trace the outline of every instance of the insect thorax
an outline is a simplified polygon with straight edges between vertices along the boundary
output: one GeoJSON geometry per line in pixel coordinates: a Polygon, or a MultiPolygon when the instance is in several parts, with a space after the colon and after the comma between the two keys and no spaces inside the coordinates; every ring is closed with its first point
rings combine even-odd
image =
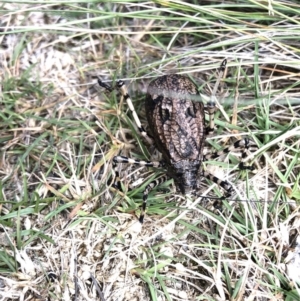
{"type": "Polygon", "coordinates": [[[145,104],[146,112],[149,125],[149,130],[155,142],[156,146],[163,156],[169,175],[174,178],[176,184],[183,194],[188,193],[195,188],[202,159],[203,146],[205,138],[205,123],[204,107],[196,85],[187,77],[180,75],[167,75],[158,78],[151,82],[148,88],[145,104]]]}

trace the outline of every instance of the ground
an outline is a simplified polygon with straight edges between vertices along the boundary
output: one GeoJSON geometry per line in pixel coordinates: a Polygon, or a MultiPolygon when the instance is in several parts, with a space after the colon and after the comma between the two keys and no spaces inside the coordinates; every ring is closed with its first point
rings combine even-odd
{"type": "Polygon", "coordinates": [[[299,70],[300,6],[294,1],[271,1],[258,3],[244,0],[225,3],[221,1],[122,1],[76,2],[27,1],[2,3],[1,29],[0,176],[0,300],[236,300],[300,300],[299,232],[300,110],[299,70]],[[123,165],[118,166],[122,185],[121,192],[112,187],[115,174],[112,167],[113,156],[121,155],[142,160],[159,160],[157,149],[140,136],[127,104],[118,91],[108,92],[97,84],[98,78],[113,86],[116,79],[124,79],[143,126],[148,129],[143,101],[150,80],[162,74],[187,74],[198,85],[204,105],[212,98],[217,104],[215,132],[206,138],[205,152],[218,152],[246,136],[258,146],[244,160],[254,167],[253,171],[239,169],[240,153],[223,154],[204,163],[202,168],[233,184],[234,194],[224,201],[220,211],[212,204],[225,193],[222,188],[203,178],[199,179],[198,196],[183,196],[176,190],[172,178],[150,193],[144,224],[138,222],[143,193],[147,184],[165,174],[165,170],[123,165]],[[226,70],[215,92],[220,65],[227,58],[226,70]]]}

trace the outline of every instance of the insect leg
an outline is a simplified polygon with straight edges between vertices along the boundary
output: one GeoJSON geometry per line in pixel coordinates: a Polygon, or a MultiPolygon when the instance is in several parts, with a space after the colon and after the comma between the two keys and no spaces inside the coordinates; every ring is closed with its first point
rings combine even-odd
{"type": "Polygon", "coordinates": [[[226,181],[220,179],[209,173],[205,171],[204,170],[203,175],[204,177],[212,181],[223,188],[225,191],[225,195],[220,198],[219,200],[215,201],[213,205],[214,205],[215,208],[221,210],[222,208],[222,201],[231,196],[233,191],[233,188],[231,184],[226,181]]]}
{"type": "Polygon", "coordinates": [[[229,147],[224,149],[223,152],[227,153],[233,151],[237,150],[241,150],[242,154],[242,159],[239,165],[239,169],[244,170],[254,170],[254,167],[251,166],[246,164],[245,161],[249,153],[256,151],[258,148],[256,144],[251,139],[247,138],[243,138],[243,139],[237,141],[232,145],[229,147]]]}
{"type": "MultiPolygon", "coordinates": [[[[129,158],[124,156],[115,156],[113,159],[113,163],[114,169],[116,176],[116,181],[113,186],[118,189],[121,190],[120,180],[119,176],[119,172],[117,171],[116,167],[118,163],[124,163],[137,165],[142,166],[159,168],[157,167],[164,167],[164,162],[155,161],[153,162],[149,161],[145,161],[134,159],[129,158]]],[[[139,219],[140,223],[143,223],[146,208],[147,204],[148,195],[151,190],[157,186],[165,182],[168,178],[167,176],[162,176],[162,177],[151,182],[147,185],[143,193],[143,203],[140,217],[139,219]]]]}
{"type": "Polygon", "coordinates": [[[121,163],[132,164],[142,166],[150,167],[154,167],[158,168],[159,167],[163,167],[163,163],[158,161],[146,161],[134,159],[123,156],[115,156],[113,159],[113,167],[116,177],[113,187],[119,190],[121,190],[121,187],[119,173],[117,169],[117,164],[121,163]]]}
{"type": "Polygon", "coordinates": [[[220,179],[216,177],[208,172],[204,171],[203,174],[204,177],[212,181],[223,188],[226,192],[224,196],[225,198],[230,197],[232,195],[233,189],[232,185],[226,181],[220,179]]]}
{"type": "MultiPolygon", "coordinates": [[[[123,81],[119,80],[118,80],[116,85],[119,90],[126,101],[130,110],[132,114],[139,131],[144,138],[146,139],[149,144],[153,144],[153,140],[147,133],[143,127],[135,110],[131,99],[128,93],[127,88],[123,81]]],[[[111,92],[112,90],[113,92],[114,88],[107,84],[103,82],[102,82],[100,78],[98,78],[98,84],[102,87],[111,92]]]]}
{"type": "Polygon", "coordinates": [[[157,186],[158,186],[166,181],[167,181],[168,177],[166,176],[162,176],[162,177],[151,182],[147,185],[143,193],[143,201],[141,213],[139,219],[140,223],[143,223],[144,219],[145,211],[146,211],[148,195],[151,190],[157,186]]]}
{"type": "Polygon", "coordinates": [[[204,161],[206,161],[211,158],[216,158],[223,154],[226,154],[235,151],[239,151],[242,153],[242,157],[241,161],[239,165],[239,169],[244,170],[253,170],[255,169],[251,166],[246,164],[245,161],[249,153],[254,152],[258,148],[256,144],[251,139],[247,138],[243,138],[243,139],[237,141],[230,146],[224,149],[217,152],[212,153],[204,155],[204,161]]]}
{"type": "Polygon", "coordinates": [[[205,109],[207,110],[209,117],[209,124],[207,128],[206,126],[206,133],[207,135],[211,134],[214,130],[214,115],[216,110],[216,106],[214,102],[210,101],[209,101],[205,109]]]}

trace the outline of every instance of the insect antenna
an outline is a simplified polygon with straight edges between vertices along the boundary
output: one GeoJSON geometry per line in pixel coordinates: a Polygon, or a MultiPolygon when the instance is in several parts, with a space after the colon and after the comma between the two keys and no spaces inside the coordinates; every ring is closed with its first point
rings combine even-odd
{"type": "MultiPolygon", "coordinates": [[[[258,203],[267,203],[271,204],[275,202],[273,201],[258,200],[246,199],[231,199],[224,197],[215,197],[211,196],[195,195],[200,198],[200,197],[206,199],[210,199],[218,201],[224,201],[224,200],[237,202],[241,202],[258,203]]],[[[274,203],[282,203],[286,204],[293,205],[297,204],[297,202],[291,202],[277,201],[274,203]]]]}

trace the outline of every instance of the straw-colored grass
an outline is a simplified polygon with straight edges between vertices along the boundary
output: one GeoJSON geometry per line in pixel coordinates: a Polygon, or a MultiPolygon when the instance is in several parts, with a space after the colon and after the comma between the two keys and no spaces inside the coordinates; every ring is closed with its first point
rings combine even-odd
{"type": "Polygon", "coordinates": [[[300,114],[300,78],[299,74],[300,6],[296,1],[136,1],[1,1],[1,56],[0,165],[0,300],[192,300],[300,300],[299,232],[300,114]],[[119,167],[122,184],[122,192],[111,188],[114,175],[111,159],[118,154],[144,160],[157,160],[159,155],[154,147],[147,144],[140,136],[126,103],[117,92],[108,93],[96,83],[98,77],[112,85],[116,79],[125,79],[138,115],[147,130],[147,124],[143,101],[147,86],[152,79],[161,75],[175,73],[186,74],[198,84],[204,103],[210,99],[217,76],[217,70],[224,58],[228,59],[227,68],[217,93],[216,131],[206,141],[207,151],[217,151],[244,137],[250,137],[257,145],[257,151],[249,155],[248,160],[255,168],[254,172],[238,170],[239,154],[231,154],[206,162],[203,167],[233,185],[235,194],[224,202],[222,213],[211,205],[225,191],[203,178],[198,193],[210,198],[181,196],[176,190],[172,179],[150,192],[144,225],[138,222],[143,191],[148,183],[162,175],[164,171],[124,165],[119,167]]]}

